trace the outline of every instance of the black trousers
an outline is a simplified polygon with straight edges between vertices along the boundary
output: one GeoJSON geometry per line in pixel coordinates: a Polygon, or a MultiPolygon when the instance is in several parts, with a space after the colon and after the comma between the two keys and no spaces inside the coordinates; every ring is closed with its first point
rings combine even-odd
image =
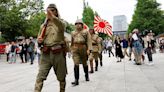
{"type": "Polygon", "coordinates": [[[25,51],[20,52],[20,57],[23,63],[24,61],[25,60],[25,62],[27,62],[27,52],[25,51]],[[24,58],[23,58],[23,55],[24,55],[24,58]],[[25,58],[25,59],[24,59],[25,58]]]}
{"type": "Polygon", "coordinates": [[[152,53],[151,48],[147,47],[149,48],[146,48],[146,52],[148,57],[149,62],[150,62],[154,61],[152,59],[152,53]]]}
{"type": "Polygon", "coordinates": [[[9,59],[9,53],[6,53],[6,60],[8,63],[9,59]]]}

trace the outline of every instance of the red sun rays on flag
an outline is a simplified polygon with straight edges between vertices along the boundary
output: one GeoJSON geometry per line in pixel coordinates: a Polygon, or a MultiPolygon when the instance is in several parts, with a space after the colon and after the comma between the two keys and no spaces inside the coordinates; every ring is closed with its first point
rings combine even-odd
{"type": "Polygon", "coordinates": [[[94,19],[94,30],[98,32],[108,34],[110,36],[114,35],[113,34],[112,30],[112,26],[105,20],[101,19],[99,16],[95,16],[94,19]]]}

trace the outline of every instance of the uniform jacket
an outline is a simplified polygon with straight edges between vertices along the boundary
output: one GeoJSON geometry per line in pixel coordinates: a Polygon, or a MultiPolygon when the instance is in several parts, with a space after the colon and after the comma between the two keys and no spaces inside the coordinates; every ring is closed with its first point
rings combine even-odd
{"type": "MultiPolygon", "coordinates": [[[[53,17],[53,20],[49,21],[48,22],[46,29],[45,35],[43,39],[43,44],[46,46],[52,46],[58,44],[64,44],[64,35],[65,25],[63,21],[62,20],[62,19],[55,17],[53,17]]],[[[44,25],[43,23],[42,27],[44,25]]],[[[39,33],[41,33],[40,31],[39,33]]]]}
{"type": "Polygon", "coordinates": [[[100,39],[98,35],[94,34],[91,35],[93,49],[93,52],[101,52],[102,48],[100,39]]]}
{"type": "Polygon", "coordinates": [[[90,33],[86,30],[83,29],[82,31],[76,31],[78,30],[72,31],[71,35],[72,39],[71,38],[72,42],[71,40],[71,46],[73,46],[73,44],[77,43],[82,44],[86,44],[88,48],[88,50],[92,50],[92,44],[91,37],[90,33]]]}

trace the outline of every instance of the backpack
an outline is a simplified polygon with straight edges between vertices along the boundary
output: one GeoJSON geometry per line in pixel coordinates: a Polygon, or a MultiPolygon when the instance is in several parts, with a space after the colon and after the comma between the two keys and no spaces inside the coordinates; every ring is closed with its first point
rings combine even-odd
{"type": "Polygon", "coordinates": [[[27,49],[28,52],[33,52],[34,50],[34,46],[36,45],[32,42],[30,42],[29,47],[27,49]]]}
{"type": "Polygon", "coordinates": [[[28,52],[32,52],[33,51],[30,45],[27,49],[28,52]]]}

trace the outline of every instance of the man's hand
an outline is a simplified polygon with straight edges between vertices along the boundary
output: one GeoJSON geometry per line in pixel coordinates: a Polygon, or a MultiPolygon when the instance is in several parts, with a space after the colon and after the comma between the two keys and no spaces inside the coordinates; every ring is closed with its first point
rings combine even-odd
{"type": "Polygon", "coordinates": [[[87,54],[90,55],[90,50],[87,50],[87,54]]]}
{"type": "Polygon", "coordinates": [[[47,9],[47,18],[50,19],[55,18],[56,17],[53,11],[55,10],[52,11],[52,9],[47,9]]]}
{"type": "Polygon", "coordinates": [[[52,18],[54,15],[52,11],[50,10],[52,9],[47,9],[47,17],[48,19],[52,19],[52,18]]]}

